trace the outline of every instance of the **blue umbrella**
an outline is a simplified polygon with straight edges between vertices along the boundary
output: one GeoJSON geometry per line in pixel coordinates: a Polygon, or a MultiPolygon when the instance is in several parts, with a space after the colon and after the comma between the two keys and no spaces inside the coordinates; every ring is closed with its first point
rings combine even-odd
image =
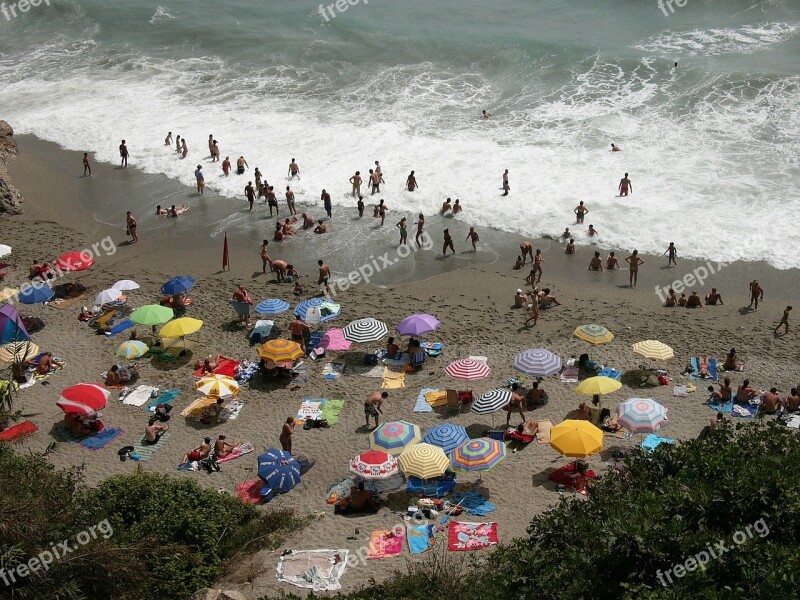
{"type": "Polygon", "coordinates": [[[255,308],[255,312],[259,314],[278,314],[288,310],[290,306],[289,303],[283,300],[274,298],[270,298],[262,301],[255,308]]]}
{"type": "Polygon", "coordinates": [[[470,439],[464,427],[450,423],[442,423],[431,428],[423,437],[422,441],[429,444],[441,447],[447,455],[470,439]]]}
{"type": "Polygon", "coordinates": [[[188,276],[177,276],[164,284],[161,289],[164,294],[172,296],[187,292],[195,286],[195,279],[188,276]]]}
{"type": "Polygon", "coordinates": [[[341,308],[339,305],[328,299],[323,297],[316,297],[301,302],[294,308],[294,314],[304,320],[306,319],[308,308],[313,307],[320,307],[324,304],[328,305],[328,310],[322,310],[320,322],[325,322],[334,319],[339,315],[341,308]],[[336,310],[330,310],[330,307],[336,307],[336,310]]]}
{"type": "Polygon", "coordinates": [[[50,300],[55,295],[52,289],[45,285],[34,285],[36,286],[29,287],[18,294],[19,301],[26,304],[33,304],[42,303],[50,300]]]}
{"type": "Polygon", "coordinates": [[[284,492],[288,492],[300,482],[300,466],[298,462],[291,457],[290,453],[272,448],[265,453],[259,456],[258,476],[262,478],[270,489],[284,492]]]}

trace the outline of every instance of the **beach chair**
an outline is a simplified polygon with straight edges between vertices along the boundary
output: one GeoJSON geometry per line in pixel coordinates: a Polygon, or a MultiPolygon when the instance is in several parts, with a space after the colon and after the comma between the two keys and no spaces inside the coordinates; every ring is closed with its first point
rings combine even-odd
{"type": "Polygon", "coordinates": [[[453,389],[446,389],[447,398],[446,409],[447,413],[452,412],[460,413],[462,409],[463,404],[457,391],[453,389]]]}
{"type": "Polygon", "coordinates": [[[411,354],[411,361],[410,363],[414,372],[421,370],[426,361],[427,354],[423,352],[415,354],[411,354]]]}

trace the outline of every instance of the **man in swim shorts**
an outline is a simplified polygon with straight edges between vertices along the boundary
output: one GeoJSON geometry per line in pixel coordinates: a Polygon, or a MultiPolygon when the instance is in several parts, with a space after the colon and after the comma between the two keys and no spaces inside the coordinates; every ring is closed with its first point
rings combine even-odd
{"type": "Polygon", "coordinates": [[[631,194],[633,192],[632,187],[632,183],[628,176],[627,171],[624,176],[620,181],[618,188],[619,192],[620,192],[619,196],[628,196],[629,190],[631,194]]]}

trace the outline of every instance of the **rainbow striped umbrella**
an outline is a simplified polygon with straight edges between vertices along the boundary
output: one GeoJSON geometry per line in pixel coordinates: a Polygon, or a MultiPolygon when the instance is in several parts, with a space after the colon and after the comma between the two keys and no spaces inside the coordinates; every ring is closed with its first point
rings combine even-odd
{"type": "Polygon", "coordinates": [[[614,334],[604,327],[596,324],[580,325],[574,332],[574,335],[584,340],[593,344],[598,344],[611,342],[614,338],[614,334]]]}
{"type": "Polygon", "coordinates": [[[505,444],[499,441],[487,438],[479,438],[467,441],[454,450],[451,456],[451,460],[455,468],[465,471],[471,471],[486,470],[490,469],[506,457],[506,449],[505,444]]]}
{"type": "Polygon", "coordinates": [[[420,428],[416,425],[402,420],[384,423],[370,433],[369,445],[371,449],[384,451],[394,456],[400,455],[407,446],[418,443],[421,439],[421,435],[420,428]]]}
{"type": "Polygon", "coordinates": [[[429,429],[423,437],[422,441],[429,444],[441,447],[447,455],[456,448],[469,440],[469,436],[463,426],[458,425],[451,423],[442,423],[429,429]]]}
{"type": "Polygon", "coordinates": [[[450,465],[450,461],[442,448],[426,443],[420,443],[407,447],[399,457],[398,462],[406,477],[417,477],[423,479],[429,479],[443,475],[450,465]]]}
{"type": "Polygon", "coordinates": [[[515,358],[514,363],[514,367],[518,370],[528,375],[542,377],[551,375],[560,371],[562,366],[562,362],[559,356],[548,350],[544,349],[529,349],[518,354],[515,358]]]}
{"type": "Polygon", "coordinates": [[[468,380],[466,381],[486,378],[489,374],[491,369],[485,362],[472,359],[460,359],[451,363],[445,368],[445,372],[451,377],[455,379],[468,380]]]}

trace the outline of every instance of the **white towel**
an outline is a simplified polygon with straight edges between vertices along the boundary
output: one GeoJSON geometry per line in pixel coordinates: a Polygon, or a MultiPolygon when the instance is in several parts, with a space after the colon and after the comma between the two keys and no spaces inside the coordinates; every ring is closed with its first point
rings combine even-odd
{"type": "Polygon", "coordinates": [[[157,390],[158,388],[146,385],[140,385],[123,398],[123,404],[134,406],[142,406],[151,399],[152,392],[157,390]]]}

